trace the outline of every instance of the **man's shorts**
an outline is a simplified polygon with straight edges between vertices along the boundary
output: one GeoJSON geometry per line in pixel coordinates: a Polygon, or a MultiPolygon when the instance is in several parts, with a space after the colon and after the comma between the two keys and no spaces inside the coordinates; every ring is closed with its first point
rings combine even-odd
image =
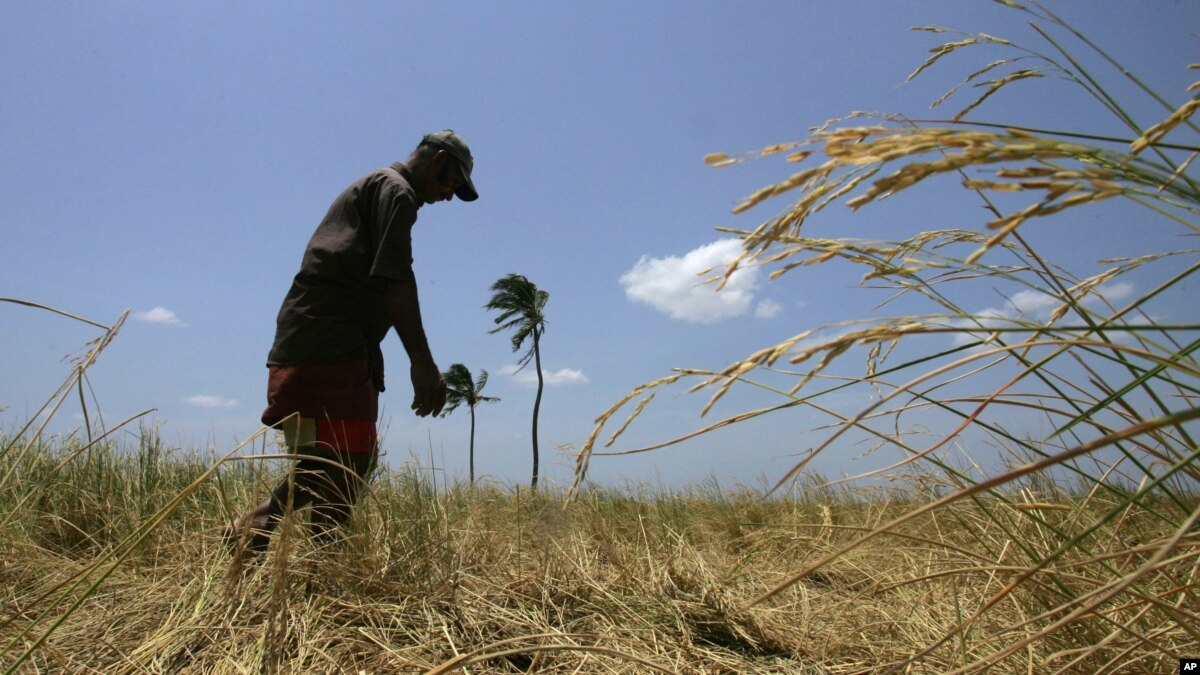
{"type": "Polygon", "coordinates": [[[262,416],[263,424],[282,430],[289,446],[294,451],[310,444],[340,452],[375,452],[377,444],[378,391],[371,377],[366,359],[333,364],[311,365],[269,365],[268,404],[262,416]],[[288,419],[293,413],[300,416],[288,419]]]}

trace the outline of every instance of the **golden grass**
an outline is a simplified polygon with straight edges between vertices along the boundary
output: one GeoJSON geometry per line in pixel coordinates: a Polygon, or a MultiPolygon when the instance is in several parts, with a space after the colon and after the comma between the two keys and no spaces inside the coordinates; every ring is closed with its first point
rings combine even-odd
{"type": "MultiPolygon", "coordinates": [[[[1124,628],[1081,661],[1088,667],[1114,657],[1160,670],[1171,664],[1155,647],[1189,642],[1188,629],[1171,623],[1172,616],[1193,618],[1194,609],[1180,598],[1181,581],[1196,570],[1200,542],[1194,532],[1182,536],[1169,558],[1153,543],[1170,534],[1163,525],[1138,518],[1104,525],[1088,555],[1075,552],[1032,572],[1029,558],[1054,547],[1057,534],[1082,531],[1112,505],[1107,498],[1062,497],[1053,501],[1019,496],[1007,512],[963,502],[913,517],[794,580],[762,603],[751,602],[801,568],[828,557],[922,502],[916,495],[817,490],[795,492],[790,498],[764,499],[758,493],[693,489],[676,493],[586,490],[564,508],[561,495],[495,488],[453,487],[439,494],[407,469],[378,479],[347,541],[322,551],[307,541],[298,525],[285,528],[262,564],[235,570],[218,534],[225,520],[219,500],[248,501],[262,475],[226,475],[223,498],[214,487],[189,499],[93,591],[72,590],[73,612],[50,602],[110,549],[105,542],[64,547],[64,534],[49,521],[65,510],[29,511],[4,530],[0,581],[7,618],[0,630],[9,664],[57,618],[63,621],[26,660],[23,670],[83,673],[399,672],[770,673],[865,673],[903,662],[969,618],[970,626],[920,658],[921,672],[948,672],[981,654],[1000,654],[990,672],[1043,672],[1076,658],[1070,644],[1033,640],[1046,619],[1070,620],[1054,608],[1067,593],[1124,628]],[[1137,583],[1143,603],[1111,602],[1112,580],[1144,567],[1137,583]],[[987,598],[997,606],[976,618],[987,598]]],[[[203,471],[203,463],[165,453],[159,471],[180,483],[203,471]]],[[[79,474],[65,488],[86,492],[93,477],[79,474]]]]}

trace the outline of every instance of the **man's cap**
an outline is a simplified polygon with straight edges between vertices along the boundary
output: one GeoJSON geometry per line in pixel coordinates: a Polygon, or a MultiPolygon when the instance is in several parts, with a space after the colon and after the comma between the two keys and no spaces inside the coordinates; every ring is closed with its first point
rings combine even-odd
{"type": "Polygon", "coordinates": [[[420,145],[431,145],[445,150],[459,162],[465,181],[454,193],[460,200],[469,202],[478,199],[478,194],[472,180],[471,175],[473,167],[473,160],[470,149],[464,140],[452,130],[447,130],[431,133],[423,137],[420,145]]]}

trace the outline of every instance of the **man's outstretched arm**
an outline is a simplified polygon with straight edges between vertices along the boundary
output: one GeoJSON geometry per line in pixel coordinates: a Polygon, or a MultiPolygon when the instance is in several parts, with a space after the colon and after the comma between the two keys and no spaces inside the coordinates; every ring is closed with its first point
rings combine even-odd
{"type": "Polygon", "coordinates": [[[386,304],[390,319],[410,359],[410,374],[415,395],[411,408],[421,417],[440,414],[446,402],[446,385],[432,356],[423,327],[415,281],[390,281],[385,291],[386,304]]]}

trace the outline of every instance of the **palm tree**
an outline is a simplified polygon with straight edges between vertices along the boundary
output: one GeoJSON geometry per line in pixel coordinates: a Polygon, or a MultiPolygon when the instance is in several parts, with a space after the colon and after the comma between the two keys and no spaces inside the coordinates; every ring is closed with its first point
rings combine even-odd
{"type": "Polygon", "coordinates": [[[448,370],[442,374],[447,387],[447,396],[446,407],[442,414],[443,418],[465,403],[470,411],[471,422],[470,437],[469,471],[470,481],[474,485],[475,475],[474,466],[475,408],[479,403],[500,401],[498,397],[483,396],[481,393],[488,380],[488,374],[486,370],[482,370],[478,379],[473,380],[472,375],[468,368],[460,363],[453,363],[448,370]]]}
{"type": "Polygon", "coordinates": [[[511,341],[514,352],[519,351],[528,337],[532,337],[532,347],[520,358],[519,369],[524,368],[532,359],[535,364],[538,382],[537,392],[533,411],[532,430],[533,467],[531,487],[537,488],[539,460],[538,439],[538,417],[544,384],[540,354],[540,338],[545,328],[544,308],[548,300],[549,293],[540,289],[522,275],[510,274],[494,282],[491,288],[494,295],[484,308],[500,312],[494,321],[498,326],[489,332],[494,333],[510,329],[514,330],[511,341]]]}

